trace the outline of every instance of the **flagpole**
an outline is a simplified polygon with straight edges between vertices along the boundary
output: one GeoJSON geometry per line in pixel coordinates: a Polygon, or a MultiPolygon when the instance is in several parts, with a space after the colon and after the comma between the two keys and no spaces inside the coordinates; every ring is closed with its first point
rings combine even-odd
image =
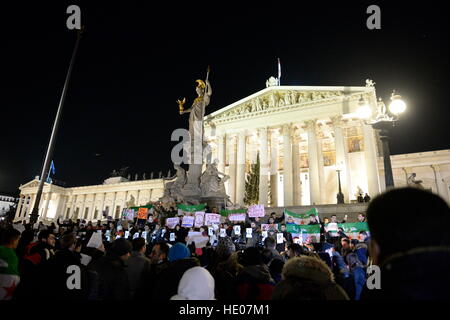
{"type": "Polygon", "coordinates": [[[44,178],[47,174],[50,164],[50,159],[52,159],[58,130],[60,122],[65,99],[72,71],[82,32],[83,29],[77,31],[77,38],[70,62],[69,68],[66,77],[56,116],[51,135],[41,175],[34,205],[32,212],[30,215],[30,222],[33,226],[36,223],[39,216],[39,206],[42,195],[44,185],[45,181],[44,178]]]}

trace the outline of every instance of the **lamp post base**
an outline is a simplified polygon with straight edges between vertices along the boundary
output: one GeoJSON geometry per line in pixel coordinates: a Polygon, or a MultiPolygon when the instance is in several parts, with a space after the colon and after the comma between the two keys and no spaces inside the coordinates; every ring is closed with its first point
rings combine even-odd
{"type": "Polygon", "coordinates": [[[342,193],[338,193],[337,196],[337,204],[344,204],[344,195],[342,193]]]}

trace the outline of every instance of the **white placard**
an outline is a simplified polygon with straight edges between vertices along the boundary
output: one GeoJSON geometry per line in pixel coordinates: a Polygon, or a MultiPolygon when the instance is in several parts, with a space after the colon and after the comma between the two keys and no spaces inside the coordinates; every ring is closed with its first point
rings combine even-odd
{"type": "Polygon", "coordinates": [[[175,241],[175,233],[170,233],[170,241],[173,242],[175,241]]]}
{"type": "Polygon", "coordinates": [[[266,237],[267,239],[268,233],[268,231],[262,231],[263,242],[266,237]]]}
{"type": "Polygon", "coordinates": [[[128,239],[129,235],[129,231],[127,231],[129,230],[125,231],[125,238],[128,239]]]}
{"type": "Polygon", "coordinates": [[[208,235],[211,236],[214,234],[214,228],[212,227],[208,227],[208,235]]]}
{"type": "Polygon", "coordinates": [[[220,230],[220,237],[226,237],[226,230],[222,228],[220,230]]]}
{"type": "Polygon", "coordinates": [[[102,238],[101,234],[97,233],[93,233],[87,245],[87,247],[97,248],[101,246],[102,244],[102,238]]]}
{"type": "Polygon", "coordinates": [[[133,238],[134,239],[138,238],[139,236],[139,232],[135,232],[137,233],[134,233],[133,238]]]}
{"type": "Polygon", "coordinates": [[[92,259],[92,257],[88,255],[81,253],[80,252],[81,258],[81,264],[82,264],[86,266],[87,266],[92,259]]]}
{"type": "MultiPolygon", "coordinates": [[[[102,233],[102,230],[97,230],[97,233],[102,233]]],[[[82,232],[82,234],[85,234],[85,232],[82,232]]]]}
{"type": "Polygon", "coordinates": [[[143,231],[141,235],[142,238],[146,239],[147,237],[147,232],[145,231],[143,231]]]}
{"type": "Polygon", "coordinates": [[[284,237],[283,233],[277,233],[277,244],[282,244],[284,241],[284,237]]]}
{"type": "Polygon", "coordinates": [[[111,241],[111,237],[112,236],[108,235],[107,234],[106,239],[109,243],[111,241]]]}
{"type": "Polygon", "coordinates": [[[235,225],[234,227],[233,225],[233,229],[236,236],[237,235],[239,236],[241,233],[241,229],[240,225],[235,225]]]}
{"type": "Polygon", "coordinates": [[[217,224],[213,224],[212,226],[214,230],[215,231],[219,229],[219,225],[217,224]]]}
{"type": "Polygon", "coordinates": [[[246,238],[252,238],[252,228],[246,228],[246,238]]]}

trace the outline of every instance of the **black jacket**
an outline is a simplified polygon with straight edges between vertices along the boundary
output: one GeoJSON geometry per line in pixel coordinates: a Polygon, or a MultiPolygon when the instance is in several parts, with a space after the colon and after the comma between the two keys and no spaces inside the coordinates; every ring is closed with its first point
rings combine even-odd
{"type": "Polygon", "coordinates": [[[169,300],[172,296],[177,294],[178,289],[178,285],[185,271],[191,268],[196,266],[200,266],[200,261],[196,258],[188,258],[179,260],[170,263],[168,267],[161,271],[153,289],[152,300],[169,300]]]}
{"type": "Polygon", "coordinates": [[[98,274],[98,300],[130,300],[131,296],[128,275],[126,271],[126,264],[118,257],[108,252],[105,256],[96,261],[92,267],[98,274]]]}

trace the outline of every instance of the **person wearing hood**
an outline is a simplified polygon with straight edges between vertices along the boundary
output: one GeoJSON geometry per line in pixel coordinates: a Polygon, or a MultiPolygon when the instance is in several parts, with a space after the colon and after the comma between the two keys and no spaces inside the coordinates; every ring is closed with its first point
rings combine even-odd
{"type": "Polygon", "coordinates": [[[254,247],[245,249],[240,261],[243,267],[236,280],[237,284],[237,297],[241,300],[270,300],[275,283],[270,274],[268,267],[263,262],[262,256],[258,249],[254,247]]]}
{"type": "Polygon", "coordinates": [[[127,240],[123,238],[119,238],[112,243],[105,256],[96,261],[92,267],[97,273],[99,278],[98,293],[98,300],[130,300],[131,296],[130,285],[126,268],[126,262],[131,255],[132,247],[131,243],[127,240]]]}
{"type": "Polygon", "coordinates": [[[206,269],[202,267],[197,266],[187,270],[183,275],[180,281],[178,286],[178,290],[177,294],[171,297],[171,300],[215,300],[214,292],[215,288],[215,283],[214,279],[210,273],[206,269]]]}
{"type": "Polygon", "coordinates": [[[282,281],[277,284],[274,289],[272,295],[272,300],[350,300],[345,292],[334,280],[334,276],[332,272],[325,262],[317,258],[309,256],[301,256],[288,260],[283,269],[282,274],[282,281]]]}
{"type": "Polygon", "coordinates": [[[171,297],[177,293],[178,285],[185,271],[196,266],[200,266],[199,259],[191,257],[191,253],[188,247],[181,243],[177,243],[170,248],[168,258],[170,265],[160,272],[159,276],[155,283],[153,290],[152,300],[170,300],[171,297]]]}

